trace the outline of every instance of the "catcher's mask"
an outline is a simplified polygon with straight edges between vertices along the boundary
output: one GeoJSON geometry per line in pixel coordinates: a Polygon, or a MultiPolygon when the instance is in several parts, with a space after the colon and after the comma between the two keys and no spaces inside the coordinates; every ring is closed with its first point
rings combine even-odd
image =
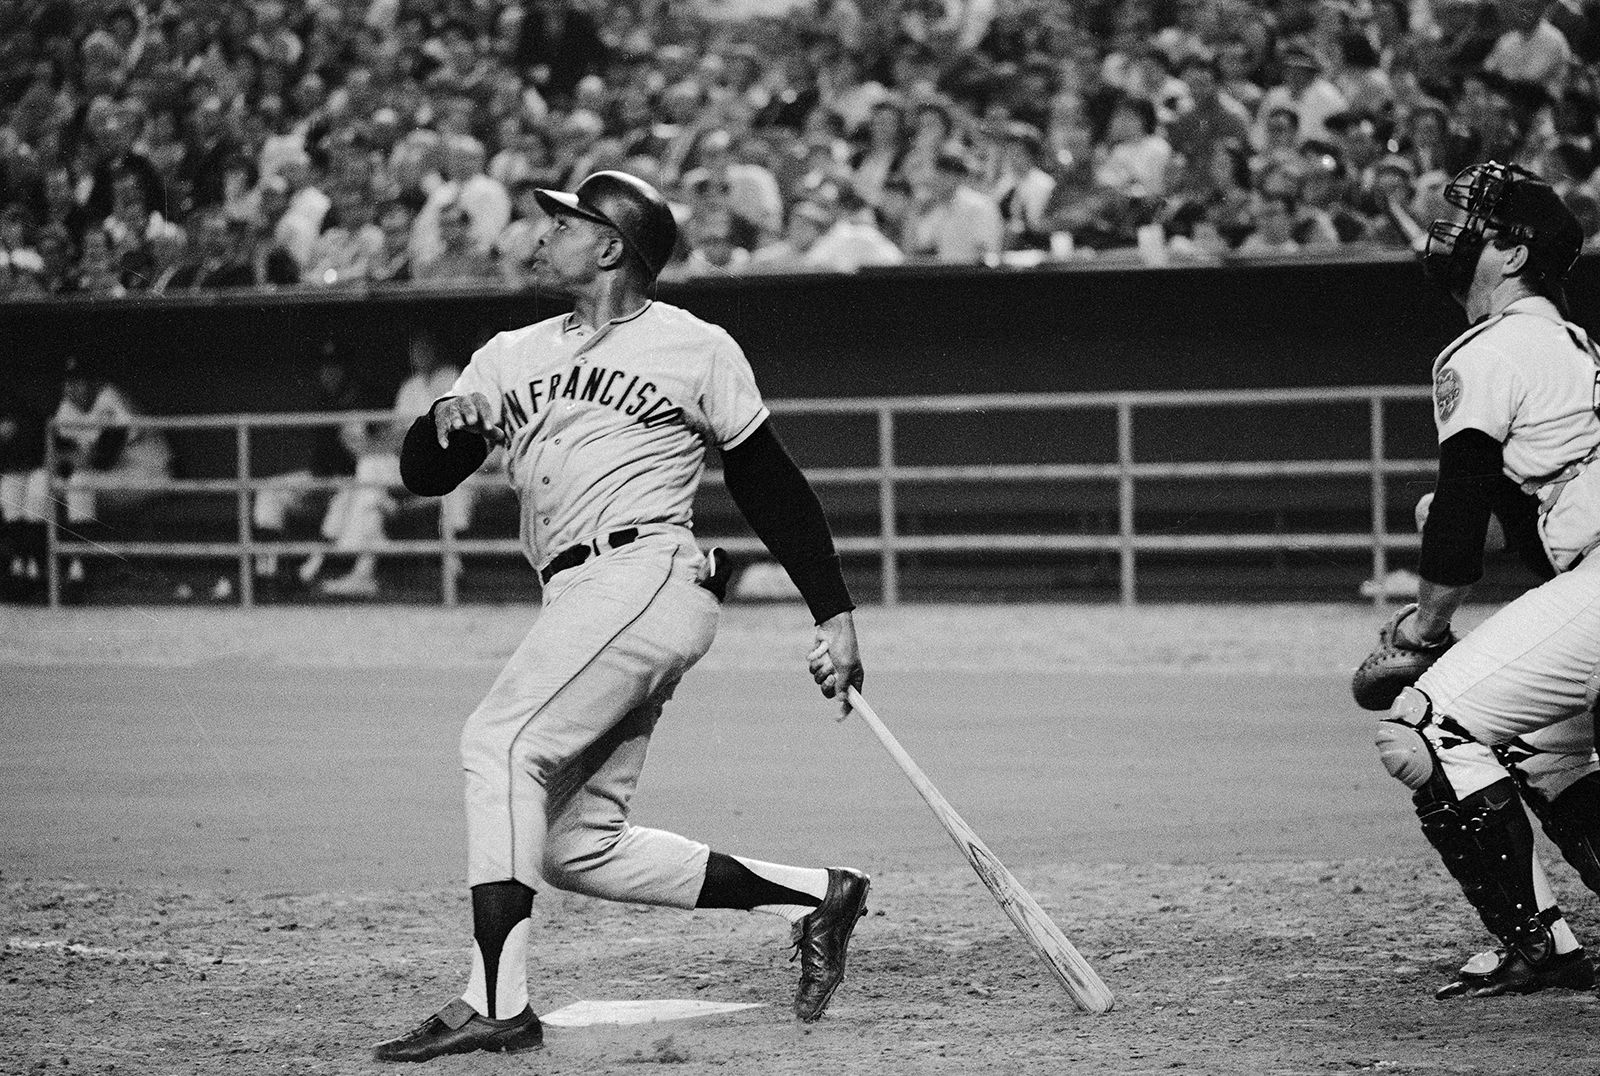
{"type": "Polygon", "coordinates": [[[1528,246],[1530,269],[1556,287],[1568,273],[1582,248],[1583,236],[1581,225],[1553,188],[1534,173],[1517,166],[1492,161],[1465,167],[1442,191],[1445,201],[1465,214],[1456,219],[1437,219],[1430,226],[1422,263],[1426,274],[1460,298],[1470,287],[1480,254],[1490,238],[1528,246]]]}

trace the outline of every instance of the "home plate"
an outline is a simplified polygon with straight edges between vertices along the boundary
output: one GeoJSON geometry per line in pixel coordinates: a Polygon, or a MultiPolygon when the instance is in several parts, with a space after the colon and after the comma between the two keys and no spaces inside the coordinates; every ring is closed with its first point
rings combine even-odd
{"type": "Polygon", "coordinates": [[[671,1021],[733,1012],[762,1006],[757,1003],[721,1003],[696,1000],[648,999],[644,1000],[581,1000],[540,1016],[540,1021],[548,1027],[579,1027],[599,1025],[623,1025],[671,1021]]]}

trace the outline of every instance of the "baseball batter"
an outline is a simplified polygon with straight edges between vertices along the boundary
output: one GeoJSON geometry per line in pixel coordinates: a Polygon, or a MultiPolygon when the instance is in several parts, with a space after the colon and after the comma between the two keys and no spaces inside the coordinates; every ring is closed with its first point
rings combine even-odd
{"type": "Polygon", "coordinates": [[[802,1022],[819,1019],[843,976],[848,942],[864,907],[870,881],[858,870],[780,865],[716,852],[696,840],[630,823],[627,812],[655,725],[681,676],[708,650],[715,630],[722,573],[693,541],[691,507],[708,446],[719,449],[729,491],[753,528],[794,580],[818,623],[809,669],[825,696],[841,699],[863,679],[849,596],[821,504],[775,434],[747,360],[727,332],[647,294],[677,241],[672,212],[655,188],[624,172],[598,172],[571,193],[540,191],[537,197],[553,221],[529,263],[536,284],[573,297],[574,312],[497,336],[476,352],[451,391],[411,427],[401,451],[402,479],[418,495],[443,496],[476,470],[493,444],[504,444],[507,473],[521,504],[521,541],[543,584],[542,613],[462,732],[475,953],[464,994],[408,1033],[375,1048],[379,1060],[424,1061],[443,1054],[528,1049],[542,1042],[541,1023],[528,1004],[526,969],[532,898],[539,882],[605,899],[678,907],[760,909],[787,917],[802,968],[793,1010],[802,1022]]]}
{"type": "Polygon", "coordinates": [[[1379,727],[1376,746],[1388,771],[1411,788],[1422,830],[1500,945],[1469,960],[1438,997],[1483,996],[1594,986],[1593,969],[1557,904],[1537,857],[1525,804],[1588,887],[1600,893],[1600,771],[1594,744],[1594,709],[1600,686],[1600,526],[1600,353],[1583,330],[1567,320],[1562,281],[1581,250],[1582,229],[1552,187],[1520,168],[1491,162],[1466,168],[1447,188],[1446,199],[1461,211],[1458,219],[1434,222],[1423,264],[1461,303],[1472,326],[1435,360],[1433,373],[1439,461],[1436,489],[1423,521],[1419,601],[1392,621],[1384,641],[1420,660],[1415,685],[1402,688],[1379,727]],[[1497,518],[1506,542],[1548,580],[1504,607],[1459,642],[1449,630],[1455,612],[1479,577],[1491,517],[1497,518]]]}

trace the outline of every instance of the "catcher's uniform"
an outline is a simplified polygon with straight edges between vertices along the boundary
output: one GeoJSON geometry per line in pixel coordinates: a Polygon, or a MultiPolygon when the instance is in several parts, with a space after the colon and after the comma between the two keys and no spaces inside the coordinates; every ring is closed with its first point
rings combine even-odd
{"type": "Polygon", "coordinates": [[[1600,769],[1594,750],[1593,714],[1600,664],[1600,557],[1588,557],[1600,540],[1600,428],[1600,356],[1583,330],[1564,320],[1549,300],[1529,296],[1466,331],[1434,363],[1434,403],[1439,442],[1470,428],[1501,442],[1504,474],[1537,501],[1538,536],[1557,576],[1505,606],[1457,644],[1417,681],[1438,714],[1456,721],[1482,748],[1441,752],[1444,772],[1460,797],[1505,778],[1510,761],[1532,788],[1552,798],[1585,773],[1600,769]]]}

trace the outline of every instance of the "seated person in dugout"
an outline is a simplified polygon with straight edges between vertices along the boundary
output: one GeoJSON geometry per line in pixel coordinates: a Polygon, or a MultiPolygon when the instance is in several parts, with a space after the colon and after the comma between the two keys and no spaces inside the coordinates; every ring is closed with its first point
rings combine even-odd
{"type": "MultiPolygon", "coordinates": [[[[394,400],[394,420],[365,427],[353,441],[357,487],[341,492],[329,514],[333,517],[338,509],[336,551],[357,550],[355,563],[345,575],[325,581],[319,589],[325,594],[350,597],[373,597],[379,592],[374,546],[381,546],[387,537],[386,526],[402,509],[425,503],[404,490],[400,474],[399,448],[414,415],[428,411],[435,401],[450,394],[460,369],[441,360],[435,335],[421,330],[412,336],[409,347],[410,376],[401,384],[394,400]]],[[[442,530],[454,535],[469,528],[478,496],[478,488],[467,482],[444,497],[440,505],[442,530]]],[[[452,558],[446,569],[458,575],[461,570],[459,558],[452,558]]],[[[485,468],[496,467],[499,455],[485,463],[485,468]]]]}
{"type": "Polygon", "coordinates": [[[45,428],[42,416],[19,397],[0,403],[0,545],[5,567],[4,583],[0,583],[0,595],[19,598],[36,589],[42,579],[46,549],[46,527],[50,509],[49,475],[45,467],[45,428]]]}
{"type": "MultiPolygon", "coordinates": [[[[350,513],[347,507],[354,491],[326,489],[318,484],[326,480],[355,477],[357,454],[366,437],[363,424],[354,421],[313,427],[309,457],[305,466],[269,477],[256,491],[251,513],[255,539],[261,542],[280,542],[287,536],[289,517],[319,503],[324,506],[320,527],[321,536],[338,546],[351,544],[344,534],[350,513]]],[[[359,380],[353,377],[331,342],[323,347],[317,358],[315,372],[316,410],[333,412],[373,409],[374,403],[359,380]]],[[[309,586],[316,580],[326,560],[320,552],[302,561],[290,581],[309,586]]],[[[255,575],[264,581],[280,579],[281,564],[276,553],[264,553],[256,558],[255,575]]]]}
{"type": "MultiPolygon", "coordinates": [[[[69,355],[64,364],[62,397],[54,417],[56,473],[65,481],[65,502],[68,532],[72,537],[89,538],[106,534],[105,515],[137,509],[161,492],[150,484],[171,478],[171,454],[168,442],[158,429],[130,424],[138,413],[126,393],[110,382],[99,367],[78,355],[69,355]]],[[[84,581],[83,562],[75,557],[68,565],[68,583],[84,581]]]]}

